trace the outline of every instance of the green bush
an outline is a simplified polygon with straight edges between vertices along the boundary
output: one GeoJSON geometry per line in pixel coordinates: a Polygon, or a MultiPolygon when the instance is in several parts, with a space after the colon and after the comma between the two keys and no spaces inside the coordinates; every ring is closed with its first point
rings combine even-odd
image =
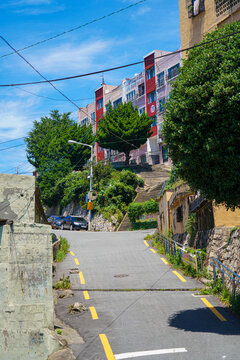
{"type": "Polygon", "coordinates": [[[159,207],[158,202],[152,199],[150,200],[149,200],[143,203],[144,213],[149,214],[153,214],[158,212],[159,211],[159,207]]]}
{"type": "Polygon", "coordinates": [[[138,178],[138,186],[140,187],[144,187],[144,179],[142,178],[138,178]]]}
{"type": "Polygon", "coordinates": [[[129,170],[122,170],[120,174],[120,182],[121,182],[132,187],[135,190],[137,188],[139,181],[139,180],[136,174],[129,170]]]}
{"type": "Polygon", "coordinates": [[[157,221],[155,220],[151,220],[153,221],[142,221],[136,222],[132,224],[132,230],[139,230],[152,229],[157,228],[157,221]]]}
{"type": "Polygon", "coordinates": [[[128,208],[127,213],[130,220],[133,225],[140,217],[144,212],[144,207],[143,203],[131,203],[128,208]]]}
{"type": "Polygon", "coordinates": [[[190,235],[190,244],[194,239],[196,235],[197,231],[197,222],[196,213],[191,213],[188,217],[185,224],[185,228],[186,232],[190,235]]]}
{"type": "Polygon", "coordinates": [[[57,252],[56,257],[56,262],[60,262],[64,260],[64,259],[68,253],[68,250],[70,246],[68,243],[66,238],[60,237],[60,244],[61,242],[60,248],[57,252]]]}

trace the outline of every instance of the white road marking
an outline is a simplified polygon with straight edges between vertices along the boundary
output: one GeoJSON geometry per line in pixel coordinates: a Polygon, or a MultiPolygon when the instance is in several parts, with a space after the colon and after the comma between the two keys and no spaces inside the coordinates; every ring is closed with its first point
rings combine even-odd
{"type": "Polygon", "coordinates": [[[118,354],[114,355],[116,360],[117,360],[140,357],[144,356],[159,355],[163,354],[180,353],[186,352],[188,351],[184,348],[175,348],[171,349],[164,349],[148,351],[133,352],[129,353],[118,354]]]}

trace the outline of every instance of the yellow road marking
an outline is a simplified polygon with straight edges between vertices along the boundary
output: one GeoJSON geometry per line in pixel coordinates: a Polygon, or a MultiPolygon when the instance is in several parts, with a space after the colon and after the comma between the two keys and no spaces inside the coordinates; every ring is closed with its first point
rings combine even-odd
{"type": "Polygon", "coordinates": [[[83,293],[85,300],[89,300],[90,298],[88,291],[83,291],[83,293]]]}
{"type": "Polygon", "coordinates": [[[173,271],[173,272],[182,282],[186,282],[186,278],[185,280],[177,271],[173,271]]]}
{"type": "Polygon", "coordinates": [[[150,250],[154,253],[157,253],[157,251],[151,248],[150,250]]]}
{"type": "Polygon", "coordinates": [[[80,282],[83,286],[85,284],[85,280],[82,272],[79,272],[79,276],[80,282]]]}
{"type": "Polygon", "coordinates": [[[98,317],[95,307],[89,307],[90,313],[91,311],[92,319],[94,320],[98,319],[98,317]]]}
{"type": "Polygon", "coordinates": [[[222,316],[209,301],[205,298],[201,298],[201,299],[207,307],[209,307],[210,310],[222,321],[227,321],[227,319],[222,316]]]}
{"type": "Polygon", "coordinates": [[[106,356],[107,360],[115,360],[115,358],[110,345],[106,335],[104,334],[99,334],[99,336],[101,340],[106,356]]]}
{"type": "Polygon", "coordinates": [[[76,256],[75,255],[71,250],[70,253],[72,256],[76,256]]]}
{"type": "Polygon", "coordinates": [[[169,264],[167,260],[161,257],[160,259],[167,265],[169,265],[169,264]]]}
{"type": "Polygon", "coordinates": [[[148,247],[149,247],[149,243],[148,245],[147,241],[144,240],[144,244],[148,247]]]}
{"type": "Polygon", "coordinates": [[[79,265],[79,262],[77,258],[75,258],[75,261],[76,265],[79,265]]]}

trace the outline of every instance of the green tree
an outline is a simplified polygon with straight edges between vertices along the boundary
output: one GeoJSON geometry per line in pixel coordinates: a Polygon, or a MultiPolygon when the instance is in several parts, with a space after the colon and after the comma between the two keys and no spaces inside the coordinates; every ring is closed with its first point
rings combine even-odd
{"type": "MultiPolygon", "coordinates": [[[[228,207],[233,208],[240,205],[240,149],[239,145],[240,141],[240,51],[240,34],[234,35],[193,49],[188,53],[188,57],[184,62],[179,76],[173,84],[171,95],[167,105],[163,130],[165,140],[168,146],[170,155],[179,176],[190,184],[192,188],[201,190],[209,200],[214,200],[218,203],[223,203],[228,207]]],[[[223,27],[208,34],[204,37],[203,42],[216,39],[240,30],[240,23],[238,22],[223,27]]]]}
{"type": "Polygon", "coordinates": [[[27,157],[29,162],[34,166],[35,166],[37,171],[47,163],[50,162],[57,161],[63,156],[70,160],[70,165],[75,167],[75,171],[82,168],[84,163],[90,158],[90,148],[77,145],[75,146],[68,144],[68,140],[72,139],[80,142],[83,137],[85,139],[81,141],[92,145],[94,139],[91,130],[91,126],[87,127],[85,125],[80,127],[78,125],[75,121],[70,118],[70,113],[66,113],[60,114],[58,110],[54,110],[50,112],[50,116],[42,117],[39,122],[34,120],[33,124],[33,128],[25,139],[27,147],[27,157]]]}
{"type": "Polygon", "coordinates": [[[129,164],[131,150],[138,148],[146,142],[148,137],[151,135],[151,125],[152,121],[146,113],[139,115],[138,109],[130,103],[123,103],[114,108],[113,109],[110,102],[105,116],[98,122],[98,130],[96,140],[101,147],[124,152],[126,157],[126,164],[129,164]]]}
{"type": "Polygon", "coordinates": [[[39,174],[37,181],[41,190],[43,203],[49,206],[56,204],[60,199],[60,186],[56,187],[57,183],[73,170],[80,170],[90,157],[91,151],[89,147],[68,144],[68,140],[72,139],[81,142],[92,144],[94,140],[91,127],[81,126],[80,128],[70,117],[70,113],[66,113],[60,114],[58,109],[50,112],[50,116],[42,117],[40,121],[34,121],[33,128],[25,139],[27,147],[27,157],[29,162],[34,166],[39,174]]]}

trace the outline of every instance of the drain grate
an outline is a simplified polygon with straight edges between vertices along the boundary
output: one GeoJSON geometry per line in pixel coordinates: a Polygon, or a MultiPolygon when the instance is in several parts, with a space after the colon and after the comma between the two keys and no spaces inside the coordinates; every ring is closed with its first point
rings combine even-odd
{"type": "Polygon", "coordinates": [[[120,274],[118,275],[114,275],[115,278],[120,278],[127,277],[130,275],[124,274],[120,274]]]}

